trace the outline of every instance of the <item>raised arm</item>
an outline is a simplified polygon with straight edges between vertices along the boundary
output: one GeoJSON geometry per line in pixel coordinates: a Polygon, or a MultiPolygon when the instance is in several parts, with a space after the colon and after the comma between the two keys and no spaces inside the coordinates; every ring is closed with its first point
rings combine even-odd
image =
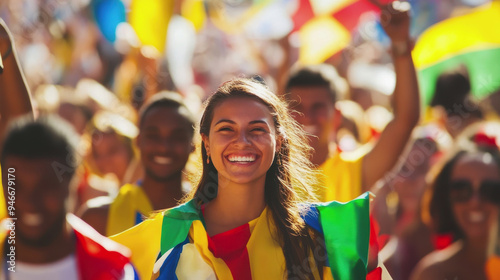
{"type": "Polygon", "coordinates": [[[368,189],[387,172],[391,170],[398,160],[406,145],[413,129],[419,121],[420,115],[420,104],[419,91],[416,74],[411,54],[412,44],[409,33],[409,26],[410,22],[409,11],[409,3],[396,1],[389,5],[382,7],[382,25],[385,31],[390,38],[392,43],[392,55],[396,76],[396,84],[392,99],[394,117],[381,134],[377,143],[374,147],[365,157],[362,164],[362,183],[365,191],[368,189]]]}
{"type": "Polygon", "coordinates": [[[12,35],[4,22],[0,17],[0,53],[2,57],[3,67],[0,76],[0,148],[3,142],[3,137],[8,121],[15,117],[26,114],[33,114],[29,90],[23,74],[19,65],[12,35]]]}

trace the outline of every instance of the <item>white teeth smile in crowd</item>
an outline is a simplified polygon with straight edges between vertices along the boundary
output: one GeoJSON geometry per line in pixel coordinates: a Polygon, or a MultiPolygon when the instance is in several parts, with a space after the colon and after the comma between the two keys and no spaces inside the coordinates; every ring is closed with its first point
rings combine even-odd
{"type": "Polygon", "coordinates": [[[154,156],[154,162],[160,164],[168,164],[172,163],[172,159],[171,158],[163,157],[156,156],[155,158],[154,156]]]}
{"type": "Polygon", "coordinates": [[[485,219],[485,215],[483,213],[479,212],[471,212],[469,215],[469,220],[472,222],[481,222],[485,219]]]}
{"type": "Polygon", "coordinates": [[[255,161],[255,157],[253,156],[232,156],[227,159],[231,162],[253,162],[255,161]]]}
{"type": "Polygon", "coordinates": [[[39,214],[24,214],[22,218],[24,224],[31,226],[37,226],[41,224],[43,220],[42,216],[39,214]]]}

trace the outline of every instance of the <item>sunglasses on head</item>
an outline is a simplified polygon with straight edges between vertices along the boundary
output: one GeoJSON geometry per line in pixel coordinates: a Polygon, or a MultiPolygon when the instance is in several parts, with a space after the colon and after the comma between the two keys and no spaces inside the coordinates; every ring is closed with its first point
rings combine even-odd
{"type": "Polygon", "coordinates": [[[481,182],[479,190],[475,191],[473,186],[471,182],[467,180],[458,180],[450,183],[450,193],[452,202],[466,202],[470,200],[475,192],[479,192],[479,197],[484,201],[500,204],[500,180],[486,180],[481,182]]]}

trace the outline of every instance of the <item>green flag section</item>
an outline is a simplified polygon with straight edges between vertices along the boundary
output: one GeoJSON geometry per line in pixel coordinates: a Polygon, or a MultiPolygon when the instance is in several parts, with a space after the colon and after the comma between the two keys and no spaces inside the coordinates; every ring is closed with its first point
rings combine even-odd
{"type": "Polygon", "coordinates": [[[472,94],[480,99],[500,88],[500,1],[496,0],[491,3],[482,6],[465,15],[448,19],[432,26],[422,34],[416,44],[412,54],[418,73],[420,89],[424,99],[425,104],[429,104],[433,96],[437,79],[442,72],[456,67],[461,64],[467,66],[471,80],[472,94]]]}
{"type": "Polygon", "coordinates": [[[334,280],[362,279],[366,279],[370,229],[369,212],[369,194],[365,193],[359,197],[346,203],[342,203],[334,201],[329,203],[319,204],[317,208],[319,212],[320,220],[324,235],[328,258],[334,280]]]}
{"type": "Polygon", "coordinates": [[[429,104],[433,96],[435,85],[437,78],[442,72],[462,64],[466,65],[469,71],[472,93],[478,98],[482,98],[490,94],[500,88],[500,46],[495,48],[472,51],[462,54],[457,55],[448,59],[442,61],[432,66],[419,70],[420,89],[423,94],[425,103],[429,104]]]}
{"type": "Polygon", "coordinates": [[[161,240],[161,255],[165,254],[166,252],[185,240],[188,235],[190,227],[194,220],[199,220],[200,218],[194,199],[188,202],[189,203],[182,204],[174,208],[169,209],[164,213],[162,225],[161,240]]]}

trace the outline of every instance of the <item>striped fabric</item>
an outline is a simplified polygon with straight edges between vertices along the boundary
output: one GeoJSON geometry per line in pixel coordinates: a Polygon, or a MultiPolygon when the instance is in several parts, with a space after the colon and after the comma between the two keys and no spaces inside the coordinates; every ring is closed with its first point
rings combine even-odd
{"type": "MultiPolygon", "coordinates": [[[[284,256],[280,244],[273,238],[274,224],[266,208],[260,217],[242,226],[215,236],[209,237],[206,232],[201,215],[196,204],[192,201],[177,207],[163,212],[160,251],[153,267],[153,279],[282,279],[286,277],[284,256]]],[[[366,269],[370,232],[369,209],[369,194],[365,194],[347,203],[334,202],[308,205],[303,217],[307,225],[324,235],[327,251],[328,267],[323,268],[325,279],[380,279],[380,270],[370,274],[368,278],[366,269]]],[[[136,228],[135,233],[142,232],[145,239],[153,233],[142,230],[136,228]]],[[[119,239],[128,239],[125,232],[119,239]]],[[[320,276],[316,271],[316,280],[320,276]]]]}
{"type": "Polygon", "coordinates": [[[500,1],[497,0],[477,8],[468,14],[448,19],[432,26],[423,33],[418,40],[412,53],[419,76],[420,89],[423,94],[425,103],[429,104],[433,96],[437,78],[442,72],[463,64],[467,66],[471,82],[472,93],[481,98],[500,88],[500,27],[500,1]]]}
{"type": "Polygon", "coordinates": [[[361,15],[367,12],[379,12],[379,8],[373,4],[368,0],[333,0],[329,1],[315,0],[298,0],[299,4],[297,10],[292,16],[294,23],[294,29],[299,32],[301,44],[299,55],[299,62],[303,64],[313,64],[322,63],[331,56],[348,46],[351,40],[351,33],[357,26],[361,15]]]}

